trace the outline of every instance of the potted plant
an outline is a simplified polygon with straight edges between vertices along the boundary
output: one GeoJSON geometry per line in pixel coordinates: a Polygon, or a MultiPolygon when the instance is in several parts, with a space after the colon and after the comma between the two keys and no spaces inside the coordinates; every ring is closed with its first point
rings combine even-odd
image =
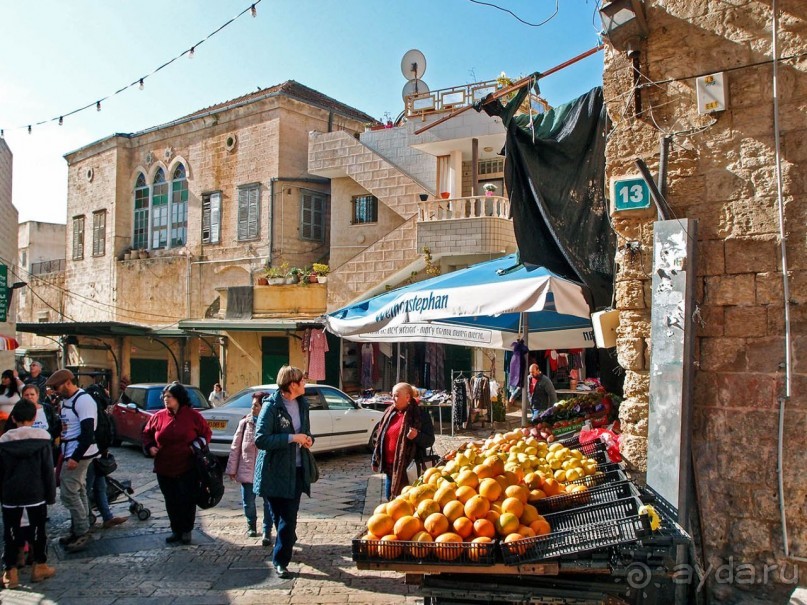
{"type": "Polygon", "coordinates": [[[314,269],[310,266],[304,268],[301,272],[299,281],[300,285],[307,285],[311,283],[317,283],[318,281],[317,273],[313,270],[314,269]]]}
{"type": "Polygon", "coordinates": [[[313,271],[317,276],[317,281],[320,283],[327,283],[327,276],[330,270],[329,265],[321,263],[314,263],[312,267],[313,271]]]}
{"type": "Polygon", "coordinates": [[[298,267],[291,267],[288,271],[286,275],[285,284],[295,284],[300,282],[302,273],[302,269],[298,267]]]}
{"type": "Polygon", "coordinates": [[[267,267],[266,271],[266,275],[268,279],[268,283],[271,285],[281,285],[285,283],[285,279],[288,269],[288,263],[283,263],[280,265],[267,267]]]}
{"type": "Polygon", "coordinates": [[[491,183],[485,183],[483,187],[486,196],[493,196],[495,191],[497,190],[497,188],[495,184],[491,183]]]}

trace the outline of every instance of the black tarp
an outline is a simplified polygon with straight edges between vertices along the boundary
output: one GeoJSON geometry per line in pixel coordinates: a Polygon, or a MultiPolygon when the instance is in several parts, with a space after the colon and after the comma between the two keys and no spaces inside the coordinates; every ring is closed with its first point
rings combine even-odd
{"type": "Polygon", "coordinates": [[[610,306],[612,301],[616,239],[609,222],[608,207],[604,192],[606,114],[601,86],[573,101],[540,114],[514,114],[530,90],[525,85],[506,105],[495,101],[480,106],[489,115],[501,117],[507,130],[505,146],[505,182],[509,196],[516,240],[522,262],[542,266],[560,275],[586,284],[592,294],[594,310],[610,306]]]}

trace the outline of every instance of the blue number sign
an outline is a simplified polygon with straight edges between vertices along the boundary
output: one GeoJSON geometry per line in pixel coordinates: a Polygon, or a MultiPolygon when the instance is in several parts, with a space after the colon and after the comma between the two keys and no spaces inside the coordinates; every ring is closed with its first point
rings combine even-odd
{"type": "Polygon", "coordinates": [[[625,177],[623,178],[615,178],[612,182],[612,191],[614,210],[618,211],[646,209],[651,207],[651,198],[648,186],[644,180],[640,177],[625,177]]]}

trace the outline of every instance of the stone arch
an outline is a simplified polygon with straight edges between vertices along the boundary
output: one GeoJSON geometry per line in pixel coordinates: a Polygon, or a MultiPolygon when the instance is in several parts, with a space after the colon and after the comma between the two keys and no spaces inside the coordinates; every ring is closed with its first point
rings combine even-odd
{"type": "Polygon", "coordinates": [[[189,162],[181,155],[176,155],[171,161],[166,172],[166,176],[167,180],[171,180],[173,174],[178,164],[182,164],[185,169],[186,178],[189,182],[193,178],[189,162]]]}

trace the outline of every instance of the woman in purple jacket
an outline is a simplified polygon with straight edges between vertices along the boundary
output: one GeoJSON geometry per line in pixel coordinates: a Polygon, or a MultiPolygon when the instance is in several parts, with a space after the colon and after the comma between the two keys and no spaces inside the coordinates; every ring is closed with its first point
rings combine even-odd
{"type": "MultiPolygon", "coordinates": [[[[264,393],[257,392],[253,394],[251,410],[240,422],[234,436],[225,472],[231,479],[241,484],[241,492],[244,514],[248,522],[247,537],[257,537],[257,526],[256,495],[253,491],[255,460],[257,456],[257,449],[255,443],[256,420],[260,412],[264,393]]],[[[263,498],[263,531],[262,546],[271,546],[272,517],[268,499],[263,498]]]]}

